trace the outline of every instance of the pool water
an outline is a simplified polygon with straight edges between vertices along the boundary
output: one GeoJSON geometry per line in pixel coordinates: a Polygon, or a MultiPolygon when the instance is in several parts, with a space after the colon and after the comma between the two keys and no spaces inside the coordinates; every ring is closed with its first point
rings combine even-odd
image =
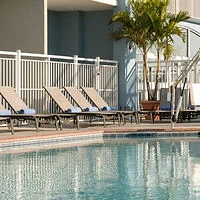
{"type": "Polygon", "coordinates": [[[200,138],[189,138],[141,139],[122,138],[118,139],[106,139],[102,142],[90,145],[70,148],[58,148],[32,152],[9,154],[0,154],[0,200],[83,200],[133,200],[131,199],[146,200],[161,200],[174,199],[178,200],[191,199],[200,199],[200,138]]]}

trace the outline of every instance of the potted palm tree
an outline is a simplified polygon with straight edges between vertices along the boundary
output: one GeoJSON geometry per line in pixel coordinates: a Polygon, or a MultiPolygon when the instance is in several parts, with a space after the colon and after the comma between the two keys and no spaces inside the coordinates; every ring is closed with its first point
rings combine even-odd
{"type": "Polygon", "coordinates": [[[157,94],[159,82],[160,62],[160,56],[161,52],[164,56],[164,59],[169,59],[172,55],[174,51],[174,47],[173,45],[174,41],[173,36],[176,35],[180,37],[185,42],[185,34],[178,24],[182,21],[184,21],[189,18],[188,13],[184,11],[180,11],[178,14],[167,12],[168,7],[170,2],[169,0],[129,0],[131,10],[121,11],[113,15],[109,23],[119,23],[118,29],[115,30],[112,34],[112,38],[116,40],[127,38],[131,42],[135,44],[140,50],[142,52],[145,77],[148,97],[148,101],[157,101],[157,94]],[[147,55],[148,52],[153,45],[157,49],[157,62],[156,77],[155,84],[153,92],[150,87],[149,74],[147,55]]]}

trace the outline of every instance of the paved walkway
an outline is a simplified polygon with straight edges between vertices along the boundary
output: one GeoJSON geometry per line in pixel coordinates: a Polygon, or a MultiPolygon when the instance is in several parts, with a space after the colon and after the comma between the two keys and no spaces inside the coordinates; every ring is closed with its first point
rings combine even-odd
{"type": "Polygon", "coordinates": [[[27,140],[40,139],[60,137],[65,137],[75,135],[83,135],[99,133],[119,133],[128,132],[143,133],[147,133],[151,132],[160,134],[170,132],[180,133],[181,132],[200,132],[200,121],[194,121],[190,120],[192,121],[187,121],[183,123],[175,123],[173,130],[169,121],[166,122],[162,121],[156,122],[154,125],[149,122],[143,122],[140,124],[132,123],[127,123],[123,126],[119,126],[116,124],[108,124],[105,129],[101,123],[94,123],[90,124],[86,122],[81,122],[79,131],[71,124],[66,124],[63,131],[56,131],[54,127],[49,125],[45,127],[41,127],[39,132],[35,132],[35,127],[29,127],[25,126],[21,127],[15,127],[14,129],[15,131],[13,136],[10,131],[7,127],[0,127],[0,143],[4,142],[23,141],[27,140]]]}

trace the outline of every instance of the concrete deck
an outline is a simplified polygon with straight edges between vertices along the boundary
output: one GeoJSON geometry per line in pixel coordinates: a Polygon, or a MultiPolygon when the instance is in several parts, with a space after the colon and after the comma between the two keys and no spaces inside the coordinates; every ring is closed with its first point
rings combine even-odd
{"type": "Polygon", "coordinates": [[[110,123],[104,128],[101,122],[95,122],[91,124],[86,122],[80,123],[80,128],[78,131],[73,124],[66,124],[63,131],[57,131],[54,126],[47,125],[41,127],[39,132],[36,131],[34,126],[30,127],[25,126],[19,127],[14,128],[15,131],[13,136],[10,131],[7,127],[0,127],[0,143],[7,143],[17,141],[26,141],[30,140],[39,139],[53,138],[83,135],[95,134],[102,133],[100,134],[109,133],[125,133],[129,132],[138,133],[157,133],[161,134],[172,133],[181,133],[179,132],[190,133],[195,132],[200,133],[200,121],[196,121],[190,120],[192,121],[184,121],[184,123],[175,123],[173,130],[169,121],[159,121],[153,124],[148,121],[137,124],[134,121],[132,124],[128,122],[124,125],[118,126],[118,123],[114,124],[110,123]]]}

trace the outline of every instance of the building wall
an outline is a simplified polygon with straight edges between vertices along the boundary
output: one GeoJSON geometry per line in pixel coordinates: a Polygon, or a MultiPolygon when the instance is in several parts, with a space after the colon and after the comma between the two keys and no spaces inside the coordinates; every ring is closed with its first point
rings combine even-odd
{"type": "Polygon", "coordinates": [[[198,0],[193,0],[193,16],[199,18],[200,18],[200,14],[199,10],[200,6],[200,1],[198,0]]]}
{"type": "MultiPolygon", "coordinates": [[[[131,106],[129,107],[136,106],[137,99],[137,95],[136,91],[137,87],[135,60],[136,55],[135,50],[130,51],[126,40],[116,41],[110,40],[110,36],[113,29],[113,25],[108,25],[108,20],[113,16],[113,11],[110,10],[106,11],[99,11],[81,12],[77,11],[71,12],[59,12],[49,11],[48,18],[48,26],[49,50],[49,54],[74,55],[76,54],[82,57],[89,57],[91,58],[100,57],[103,59],[107,59],[119,61],[119,65],[118,76],[119,80],[118,84],[119,94],[118,101],[120,107],[131,106]]],[[[127,3],[119,2],[119,5],[116,11],[126,7],[127,3]]]]}
{"type": "MultiPolygon", "coordinates": [[[[137,102],[137,81],[136,54],[135,49],[129,51],[127,40],[115,41],[109,40],[110,33],[114,27],[107,24],[114,12],[110,10],[105,11],[97,11],[83,12],[79,11],[63,12],[48,11],[48,54],[67,55],[71,56],[76,54],[82,57],[92,57],[94,58],[98,56],[104,59],[113,59],[119,61],[119,66],[118,75],[119,81],[118,85],[119,91],[119,106],[136,106],[137,102]]],[[[46,36],[44,30],[45,29],[44,6],[46,0],[0,0],[0,18],[1,22],[0,41],[0,50],[14,51],[20,49],[25,52],[45,53],[46,48],[45,43],[46,36]]],[[[199,0],[175,0],[171,2],[170,9],[174,11],[185,9],[191,12],[192,16],[196,17],[200,17],[200,13],[198,12],[199,4],[199,0]]],[[[127,0],[118,1],[118,6],[113,10],[115,12],[129,8],[127,0]]],[[[196,37],[194,35],[193,40],[193,45],[195,46],[196,37]]],[[[192,51],[191,56],[195,52],[199,45],[196,45],[194,52],[192,51]]],[[[183,51],[179,53],[185,55],[183,51]]],[[[178,44],[178,49],[180,49],[180,45],[178,44]]]]}
{"type": "Polygon", "coordinates": [[[49,11],[48,14],[48,54],[65,55],[72,56],[80,53],[79,50],[79,13],[78,11],[70,12],[59,12],[49,11]]]}
{"type": "MultiPolygon", "coordinates": [[[[132,107],[136,108],[137,106],[138,95],[137,94],[137,78],[136,57],[136,47],[132,50],[129,49],[128,41],[124,39],[123,40],[117,41],[113,41],[113,59],[119,61],[118,78],[119,81],[118,86],[119,95],[118,99],[119,105],[121,107],[132,107]]],[[[114,9],[114,13],[125,9],[129,9],[128,5],[128,1],[118,1],[118,6],[114,9]]],[[[114,25],[113,27],[114,31],[116,28],[114,25]]]]}
{"type": "Polygon", "coordinates": [[[13,51],[20,49],[24,52],[40,53],[44,53],[44,0],[4,0],[0,0],[0,20],[1,24],[0,39],[0,50],[13,51]]]}
{"type": "Polygon", "coordinates": [[[56,12],[53,12],[49,11],[48,14],[48,54],[58,54],[55,52],[58,52],[58,36],[57,31],[58,33],[58,27],[57,23],[58,19],[56,12]]]}
{"type": "Polygon", "coordinates": [[[112,12],[113,11],[110,10],[106,11],[101,11],[85,12],[84,15],[84,49],[84,54],[82,54],[86,57],[97,57],[99,56],[104,59],[113,59],[113,42],[110,38],[110,37],[112,30],[112,26],[109,26],[108,23],[109,20],[112,16],[112,12]]]}
{"type": "Polygon", "coordinates": [[[62,12],[48,11],[48,50],[49,54],[72,55],[77,55],[81,57],[87,57],[94,58],[98,56],[104,59],[112,59],[113,56],[112,51],[113,51],[112,46],[112,41],[108,39],[111,33],[112,27],[108,25],[108,21],[112,15],[112,11],[107,11],[85,12],[76,11],[66,12],[62,12]]]}
{"type": "Polygon", "coordinates": [[[200,1],[198,0],[171,0],[170,3],[169,10],[175,12],[179,12],[177,11],[183,10],[187,11],[191,14],[189,15],[196,18],[200,18],[200,11],[199,13],[200,1]]]}

